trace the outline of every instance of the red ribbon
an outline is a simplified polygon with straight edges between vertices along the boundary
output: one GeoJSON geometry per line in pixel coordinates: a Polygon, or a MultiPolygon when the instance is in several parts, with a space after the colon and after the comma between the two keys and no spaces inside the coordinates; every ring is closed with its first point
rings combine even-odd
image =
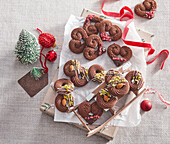
{"type": "MultiPolygon", "coordinates": [[[[44,48],[45,47],[42,47],[40,53],[40,61],[41,65],[44,69],[44,73],[47,73],[48,71],[48,67],[46,66],[47,58],[46,57],[42,52],[44,48]],[[41,57],[42,55],[45,59],[44,64],[42,61],[41,57]]],[[[41,34],[42,32],[38,27],[37,30],[40,31],[41,34]]]]}
{"type": "Polygon", "coordinates": [[[166,104],[166,109],[168,106],[169,104],[170,106],[170,102],[166,101],[164,97],[163,98],[162,94],[159,93],[159,92],[152,88],[149,88],[145,91],[144,96],[147,98],[146,94],[153,94],[157,93],[161,101],[165,104],[166,104]]]}
{"type": "MultiPolygon", "coordinates": [[[[152,55],[155,51],[155,50],[152,46],[151,44],[147,43],[140,42],[130,41],[126,40],[126,37],[128,33],[129,29],[128,27],[129,25],[133,20],[133,13],[131,9],[129,7],[125,6],[121,9],[119,13],[111,12],[107,12],[103,10],[104,4],[105,4],[105,0],[103,0],[102,7],[101,6],[101,11],[102,11],[104,15],[112,17],[120,17],[120,21],[122,21],[122,19],[126,17],[130,19],[128,20],[127,20],[124,30],[123,29],[122,40],[123,40],[125,44],[132,46],[135,46],[145,48],[149,48],[149,51],[147,56],[148,56],[152,55]],[[130,13],[125,13],[125,10],[129,12],[130,13]]],[[[152,63],[158,58],[160,54],[165,53],[166,55],[164,60],[161,66],[161,70],[162,70],[165,62],[169,55],[169,51],[167,50],[162,50],[153,60],[145,62],[148,64],[151,64],[152,63]]]]}
{"type": "Polygon", "coordinates": [[[167,59],[169,55],[169,51],[165,49],[161,51],[153,60],[145,62],[148,64],[150,64],[154,62],[159,56],[160,55],[163,53],[167,54],[166,55],[166,56],[163,62],[162,61],[161,70],[162,70],[166,60],[167,59]]]}

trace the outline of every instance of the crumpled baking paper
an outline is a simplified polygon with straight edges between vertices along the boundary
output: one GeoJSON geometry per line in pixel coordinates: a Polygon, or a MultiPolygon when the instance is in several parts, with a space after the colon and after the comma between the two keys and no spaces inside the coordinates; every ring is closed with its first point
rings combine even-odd
{"type": "MultiPolygon", "coordinates": [[[[95,64],[99,64],[105,68],[107,70],[111,69],[112,68],[118,69],[115,65],[111,59],[107,54],[107,52],[99,57],[92,61],[89,61],[84,58],[83,53],[79,54],[75,54],[71,52],[68,46],[71,39],[71,33],[73,29],[78,27],[82,27],[85,20],[85,18],[72,15],[71,15],[66,25],[65,24],[64,40],[60,57],[59,72],[58,78],[65,78],[69,79],[70,78],[66,76],[63,71],[63,67],[66,62],[72,59],[76,59],[80,61],[81,65],[88,68],[92,65],[95,64]]],[[[121,126],[128,127],[136,126],[140,123],[141,119],[140,110],[140,98],[136,101],[129,107],[113,120],[107,125],[121,126]]],[[[141,72],[145,81],[146,71],[146,62],[144,53],[144,49],[139,47],[129,46],[132,50],[133,51],[133,55],[131,59],[130,60],[131,65],[131,70],[137,70],[141,72]]],[[[75,89],[72,93],[74,97],[74,99],[75,105],[79,104],[86,99],[86,97],[99,85],[91,80],[88,84],[83,87],[79,88],[75,87],[75,89]]],[[[64,122],[81,123],[74,113],[63,113],[59,111],[55,108],[55,114],[54,121],[59,122],[64,122]]],[[[129,40],[141,42],[141,39],[136,30],[133,22],[127,27],[129,27],[129,31],[127,37],[125,38],[129,40]]],[[[125,96],[116,104],[115,109],[118,109],[131,100],[136,96],[131,92],[125,96]]],[[[97,120],[94,124],[100,125],[105,122],[108,118],[112,116],[112,114],[108,111],[104,111],[103,115],[97,120]]],[[[110,45],[114,43],[121,45],[119,46],[124,46],[124,43],[121,38],[120,40],[119,40],[115,42],[103,42],[103,44],[107,49],[109,45],[110,45]]],[[[126,22],[121,22],[117,20],[111,20],[114,25],[117,25],[123,30],[125,26],[126,22]]]]}

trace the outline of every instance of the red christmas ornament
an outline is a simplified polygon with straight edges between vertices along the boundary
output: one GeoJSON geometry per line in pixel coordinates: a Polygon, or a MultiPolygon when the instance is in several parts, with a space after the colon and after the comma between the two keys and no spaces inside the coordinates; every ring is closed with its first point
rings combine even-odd
{"type": "Polygon", "coordinates": [[[152,105],[150,101],[149,100],[146,100],[142,101],[141,105],[141,109],[144,111],[150,111],[152,107],[152,105]]]}
{"type": "Polygon", "coordinates": [[[53,50],[49,51],[46,55],[46,57],[48,61],[53,62],[57,59],[57,55],[55,51],[53,50]]]}
{"type": "Polygon", "coordinates": [[[38,41],[39,39],[39,43],[42,47],[46,48],[55,47],[56,46],[55,42],[55,38],[52,34],[46,33],[42,33],[42,31],[41,30],[37,28],[37,30],[41,32],[41,34],[39,36],[38,41]]]}

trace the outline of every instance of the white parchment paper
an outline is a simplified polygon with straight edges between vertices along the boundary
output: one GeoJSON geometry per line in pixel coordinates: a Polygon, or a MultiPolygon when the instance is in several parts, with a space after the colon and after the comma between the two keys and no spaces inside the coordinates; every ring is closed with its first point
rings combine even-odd
{"type": "MultiPolygon", "coordinates": [[[[82,27],[85,19],[86,18],[78,17],[71,15],[65,27],[64,38],[64,40],[60,57],[59,71],[59,75],[58,78],[69,78],[64,74],[63,69],[64,64],[69,60],[74,59],[76,59],[80,61],[81,65],[88,68],[92,65],[95,64],[99,64],[103,66],[106,70],[113,68],[117,69],[117,68],[113,62],[107,54],[107,52],[99,57],[92,61],[89,61],[84,58],[83,53],[79,54],[75,54],[71,52],[68,46],[69,42],[71,39],[71,33],[73,29],[78,27],[82,27]]],[[[120,115],[115,118],[114,120],[109,123],[109,125],[122,126],[130,127],[135,126],[139,124],[141,120],[140,109],[140,99],[139,99],[135,102],[120,115]]],[[[145,81],[146,66],[146,62],[144,54],[144,49],[142,48],[130,46],[133,52],[133,56],[130,60],[131,65],[132,63],[132,70],[137,70],[141,72],[145,81]]],[[[79,104],[86,99],[87,96],[98,86],[97,83],[90,81],[88,84],[83,87],[79,88],[76,87],[72,94],[73,94],[74,98],[75,105],[79,104]]],[[[68,122],[81,123],[74,113],[63,113],[59,111],[55,108],[55,114],[54,121],[61,122],[68,122]]],[[[129,32],[126,39],[130,40],[137,41],[141,42],[141,38],[136,31],[133,21],[129,26],[129,32]]],[[[121,107],[135,97],[135,95],[131,92],[125,96],[117,103],[115,108],[119,108],[121,107]]],[[[108,111],[104,111],[103,115],[93,124],[101,124],[108,119],[111,115],[112,114],[108,111]]],[[[112,42],[103,42],[103,44],[107,49],[109,45],[110,45],[114,43],[121,45],[119,46],[123,46],[125,45],[123,41],[119,40],[120,41],[112,42]]],[[[123,30],[125,26],[126,22],[122,22],[115,20],[111,20],[113,24],[117,25],[123,30]]]]}

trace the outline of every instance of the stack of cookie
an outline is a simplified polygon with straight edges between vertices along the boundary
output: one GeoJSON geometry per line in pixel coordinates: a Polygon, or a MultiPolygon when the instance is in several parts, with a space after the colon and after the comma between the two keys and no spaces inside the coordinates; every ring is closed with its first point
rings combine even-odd
{"type": "MultiPolygon", "coordinates": [[[[69,46],[70,50],[74,53],[79,54],[83,52],[84,57],[88,60],[93,60],[100,56],[106,52],[106,48],[103,45],[102,41],[107,41],[109,42],[114,41],[118,41],[122,36],[122,30],[117,25],[113,25],[111,21],[103,19],[94,15],[88,15],[85,20],[83,27],[75,28],[71,33],[72,40],[69,42],[69,46]]],[[[107,52],[109,57],[112,59],[116,66],[120,66],[121,65],[127,61],[132,57],[132,51],[129,47],[125,46],[122,46],[122,47],[117,44],[111,44],[108,48],[107,52]]]]}
{"type": "Polygon", "coordinates": [[[103,113],[103,110],[106,109],[110,109],[114,107],[118,101],[120,99],[126,95],[129,91],[132,91],[137,95],[138,92],[142,87],[144,83],[141,73],[137,71],[130,71],[125,77],[118,71],[112,69],[107,72],[105,78],[105,84],[106,84],[104,88],[100,89],[96,95],[96,101],[92,100],[93,102],[85,101],[80,104],[78,108],[78,111],[82,118],[83,118],[90,124],[94,123],[103,113]]]}
{"type": "MultiPolygon", "coordinates": [[[[74,59],[68,61],[64,64],[63,71],[66,76],[70,77],[70,80],[66,79],[61,79],[56,81],[54,85],[54,89],[58,94],[56,98],[55,103],[56,107],[59,111],[64,112],[70,111],[70,107],[74,106],[74,102],[73,97],[71,93],[74,89],[74,86],[78,87],[82,87],[86,85],[90,80],[99,84],[104,85],[101,89],[96,92],[94,97],[89,101],[86,100],[77,106],[73,107],[74,111],[78,107],[78,112],[89,124],[93,124],[97,119],[101,117],[104,109],[110,109],[114,107],[118,101],[120,99],[129,93],[129,91],[133,91],[136,95],[142,87],[144,82],[141,73],[137,71],[131,71],[125,76],[118,71],[113,69],[106,71],[105,68],[98,64],[93,64],[87,68],[82,66],[78,60],[74,59]]],[[[69,47],[72,52],[78,54],[83,53],[84,57],[88,60],[93,60],[105,53],[106,49],[103,45],[103,41],[106,41],[110,43],[113,41],[118,41],[122,36],[122,31],[117,25],[113,25],[111,21],[103,19],[94,15],[88,15],[86,19],[82,28],[80,27],[74,29],[71,33],[71,39],[69,43],[69,47]]],[[[118,67],[128,61],[132,56],[132,51],[129,47],[125,46],[119,46],[118,44],[112,43],[107,49],[108,56],[113,60],[114,64],[118,67]]]]}

